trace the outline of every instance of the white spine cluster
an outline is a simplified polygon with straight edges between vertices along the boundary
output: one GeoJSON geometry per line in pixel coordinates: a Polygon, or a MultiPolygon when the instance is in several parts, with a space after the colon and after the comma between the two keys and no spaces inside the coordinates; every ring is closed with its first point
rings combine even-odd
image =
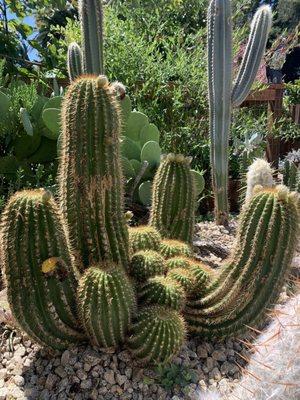
{"type": "Polygon", "coordinates": [[[268,162],[262,159],[256,159],[250,166],[247,173],[247,188],[245,200],[246,204],[250,201],[253,194],[254,186],[259,185],[265,188],[272,187],[274,186],[273,173],[274,172],[268,162]]]}

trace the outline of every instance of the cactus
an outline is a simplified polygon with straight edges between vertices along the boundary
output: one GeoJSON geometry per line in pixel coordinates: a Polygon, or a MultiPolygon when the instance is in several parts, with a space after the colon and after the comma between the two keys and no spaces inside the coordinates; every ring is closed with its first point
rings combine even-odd
{"type": "Polygon", "coordinates": [[[184,289],[188,296],[189,295],[193,292],[196,284],[195,279],[195,278],[188,268],[173,268],[175,269],[171,269],[167,274],[167,277],[178,282],[184,289]]]}
{"type": "Polygon", "coordinates": [[[83,335],[79,332],[76,311],[76,290],[78,279],[78,274],[73,265],[73,259],[60,212],[49,192],[41,189],[18,192],[12,197],[4,210],[1,222],[1,244],[2,264],[7,285],[7,291],[8,299],[12,313],[19,326],[34,340],[41,344],[51,348],[60,350],[65,348],[70,344],[83,339],[83,335]]]}
{"type": "Polygon", "coordinates": [[[129,338],[128,343],[132,352],[136,357],[145,362],[160,363],[165,363],[179,351],[185,340],[186,332],[184,320],[177,311],[161,306],[149,306],[141,310],[137,317],[137,319],[132,328],[132,334],[129,338]]]}
{"type": "Polygon", "coordinates": [[[294,190],[300,193],[300,169],[294,162],[287,160],[286,159],[284,163],[283,176],[283,182],[290,190],[294,190]]]}
{"type": "Polygon", "coordinates": [[[78,8],[81,27],[82,41],[83,65],[83,69],[84,73],[98,75],[104,74],[104,65],[103,42],[103,17],[102,0],[79,0],[78,8]]]}
{"type": "Polygon", "coordinates": [[[170,257],[167,261],[166,259],[166,267],[167,271],[169,271],[176,268],[189,268],[190,264],[190,259],[187,257],[180,256],[176,256],[171,258],[170,257]]]}
{"type": "Polygon", "coordinates": [[[189,245],[183,242],[175,240],[171,240],[165,239],[164,241],[163,239],[160,245],[160,252],[166,259],[177,256],[184,256],[189,257],[193,254],[189,245]]]}
{"type": "Polygon", "coordinates": [[[228,159],[229,135],[232,107],[240,105],[248,95],[258,70],[264,52],[271,23],[272,14],[269,6],[263,6],[258,9],[254,17],[248,42],[238,74],[232,89],[232,28],[231,5],[230,0],[212,0],[208,10],[208,71],[209,93],[210,123],[211,151],[212,178],[215,202],[216,223],[221,224],[226,224],[228,215],[228,159]]]}
{"type": "Polygon", "coordinates": [[[121,168],[119,162],[120,111],[114,95],[111,90],[106,77],[83,76],[72,83],[64,99],[62,115],[62,142],[61,159],[59,169],[59,180],[60,202],[64,215],[68,223],[74,246],[77,252],[78,261],[86,267],[104,260],[110,260],[120,264],[127,268],[128,264],[128,234],[123,209],[123,190],[121,168]]]}
{"type": "Polygon", "coordinates": [[[107,262],[99,265],[90,267],[81,278],[78,290],[78,306],[79,312],[84,329],[92,343],[100,347],[110,347],[115,346],[124,341],[125,335],[131,323],[131,319],[136,307],[135,298],[132,286],[129,281],[124,271],[117,265],[111,262],[107,262]]]}
{"type": "Polygon", "coordinates": [[[181,311],[185,304],[185,293],[182,287],[179,283],[174,280],[167,277],[161,276],[156,276],[149,279],[142,287],[139,292],[139,297],[142,304],[157,304],[168,307],[175,310],[181,311]]]}
{"type": "Polygon", "coordinates": [[[158,251],[160,246],[161,237],[159,233],[155,229],[151,227],[146,225],[135,227],[129,227],[128,232],[129,230],[129,241],[132,252],[134,253],[141,250],[153,250],[158,251]]]}
{"type": "Polygon", "coordinates": [[[148,207],[151,205],[152,195],[152,182],[150,181],[144,181],[139,187],[139,196],[140,200],[143,205],[148,207]]]}
{"type": "Polygon", "coordinates": [[[191,331],[196,332],[205,337],[221,337],[236,334],[248,326],[258,323],[266,309],[274,303],[279,293],[290,266],[299,231],[299,198],[297,194],[288,192],[287,188],[282,186],[270,189],[263,189],[258,187],[249,204],[244,207],[241,217],[236,247],[231,258],[231,262],[224,266],[218,277],[209,285],[205,296],[197,300],[193,300],[188,303],[185,314],[191,331]]]}
{"type": "Polygon", "coordinates": [[[150,225],[156,228],[164,238],[176,239],[191,243],[193,238],[195,201],[195,184],[193,176],[190,170],[190,160],[181,155],[168,154],[163,160],[160,165],[155,176],[153,183],[152,208],[150,218],[150,225]]]}
{"type": "Polygon", "coordinates": [[[130,272],[132,276],[136,279],[141,282],[145,281],[151,277],[163,274],[165,270],[165,266],[163,257],[155,251],[151,250],[141,250],[133,255],[130,266],[130,272]]]}
{"type": "Polygon", "coordinates": [[[68,47],[67,60],[67,65],[68,73],[70,81],[74,80],[78,77],[83,74],[83,59],[82,52],[79,46],[76,42],[72,42],[68,47]]]}
{"type": "Polygon", "coordinates": [[[245,201],[247,204],[251,199],[255,185],[260,185],[263,187],[273,187],[274,185],[273,174],[274,172],[270,166],[268,162],[262,159],[257,159],[249,166],[247,174],[247,188],[246,192],[245,201]]]}

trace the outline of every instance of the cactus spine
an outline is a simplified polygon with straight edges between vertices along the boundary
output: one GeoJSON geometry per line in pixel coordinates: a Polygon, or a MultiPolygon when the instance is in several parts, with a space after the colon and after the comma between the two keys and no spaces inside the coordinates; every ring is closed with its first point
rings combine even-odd
{"type": "Polygon", "coordinates": [[[68,46],[67,61],[67,65],[68,73],[70,81],[74,80],[78,77],[83,74],[83,66],[82,68],[83,61],[82,56],[82,52],[80,48],[77,43],[73,42],[68,46]]]}
{"type": "Polygon", "coordinates": [[[150,225],[157,229],[164,238],[168,238],[180,240],[190,243],[192,242],[194,225],[195,195],[195,185],[194,178],[190,169],[190,159],[180,155],[169,154],[164,158],[159,167],[154,178],[153,184],[152,207],[150,219],[150,225]]]}
{"type": "Polygon", "coordinates": [[[115,346],[124,341],[125,335],[131,322],[131,316],[135,309],[135,298],[132,287],[126,275],[117,265],[111,263],[103,264],[99,267],[90,267],[81,278],[78,293],[79,312],[83,326],[93,344],[102,347],[110,347],[115,346]]]}
{"type": "Polygon", "coordinates": [[[208,287],[205,297],[189,302],[185,313],[191,331],[196,332],[206,337],[220,337],[238,333],[246,327],[259,321],[265,309],[273,304],[280,292],[284,279],[289,268],[299,231],[299,199],[297,193],[289,193],[286,187],[278,186],[273,189],[265,189],[255,194],[249,204],[245,206],[241,216],[240,230],[237,240],[237,246],[232,257],[232,261],[224,267],[217,279],[208,287]]]}
{"type": "Polygon", "coordinates": [[[136,279],[141,282],[145,281],[151,277],[163,274],[165,270],[165,265],[163,257],[158,253],[152,250],[141,250],[133,255],[130,266],[130,272],[132,276],[136,279]]]}
{"type": "Polygon", "coordinates": [[[166,240],[162,240],[160,247],[160,252],[166,259],[171,258],[177,256],[184,256],[188,257],[192,255],[192,252],[190,246],[183,242],[176,240],[172,240],[164,239],[166,240]]]}
{"type": "Polygon", "coordinates": [[[123,187],[119,151],[120,115],[118,104],[105,76],[85,76],[71,84],[63,102],[62,117],[62,146],[59,170],[59,181],[60,203],[69,228],[74,247],[78,252],[77,257],[84,267],[95,264],[103,260],[111,260],[123,265],[126,269],[128,265],[128,235],[123,208],[123,187]]]}
{"type": "Polygon", "coordinates": [[[300,193],[300,168],[296,166],[297,165],[293,162],[288,160],[285,160],[284,164],[283,177],[283,182],[290,190],[294,190],[300,193]]]}
{"type": "Polygon", "coordinates": [[[103,13],[102,0],[79,0],[79,14],[81,26],[84,72],[90,74],[100,75],[104,74],[103,45],[103,13]]]}
{"type": "Polygon", "coordinates": [[[7,285],[8,300],[14,317],[21,328],[33,339],[43,345],[60,350],[72,343],[83,339],[83,335],[79,332],[76,313],[76,290],[78,275],[73,266],[73,261],[70,251],[70,246],[67,240],[60,212],[49,192],[41,189],[20,192],[14,195],[8,203],[3,213],[1,224],[1,244],[2,264],[7,285]]]}
{"type": "Polygon", "coordinates": [[[219,224],[226,224],[228,213],[228,148],[231,114],[232,107],[240,105],[247,96],[257,73],[265,47],[271,23],[271,10],[269,6],[263,6],[259,8],[255,15],[252,23],[250,36],[239,72],[233,88],[232,87],[232,28],[231,5],[230,0],[212,0],[208,10],[208,69],[210,122],[212,178],[214,192],[216,221],[219,224]]]}

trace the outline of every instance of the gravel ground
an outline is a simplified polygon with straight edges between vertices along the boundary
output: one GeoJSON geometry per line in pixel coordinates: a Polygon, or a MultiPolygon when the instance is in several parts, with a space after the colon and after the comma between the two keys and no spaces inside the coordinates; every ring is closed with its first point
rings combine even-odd
{"type": "MultiPolygon", "coordinates": [[[[245,343],[251,343],[255,335],[254,331],[237,339],[220,342],[204,342],[199,339],[189,339],[179,355],[166,368],[146,369],[133,360],[125,347],[117,350],[103,351],[87,345],[69,349],[55,356],[48,354],[37,345],[18,333],[12,332],[2,323],[2,340],[0,344],[0,400],[9,399],[39,399],[43,400],[54,399],[94,399],[113,400],[117,399],[156,400],[168,399],[177,400],[201,400],[200,393],[214,387],[221,393],[227,393],[231,386],[237,383],[250,355],[249,346],[245,343]]],[[[197,224],[194,246],[198,257],[216,268],[227,257],[233,246],[236,229],[236,222],[232,221],[228,230],[208,222],[197,224]]],[[[5,291],[0,298],[0,321],[8,317],[3,310],[5,306],[5,291]]],[[[299,253],[293,263],[299,265],[299,253]]],[[[282,293],[281,302],[286,298],[285,292],[282,293]]]]}

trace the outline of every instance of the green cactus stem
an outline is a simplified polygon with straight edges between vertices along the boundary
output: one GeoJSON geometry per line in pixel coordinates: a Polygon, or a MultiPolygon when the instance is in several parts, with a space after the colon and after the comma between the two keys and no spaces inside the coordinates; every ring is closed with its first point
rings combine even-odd
{"type": "Polygon", "coordinates": [[[164,276],[156,276],[149,279],[142,287],[139,292],[139,297],[142,304],[157,304],[161,305],[166,306],[175,310],[181,311],[185,304],[185,293],[181,285],[176,281],[164,276]]]}
{"type": "Polygon", "coordinates": [[[195,279],[195,278],[191,272],[186,268],[174,268],[167,273],[167,277],[168,277],[177,282],[183,287],[187,294],[188,295],[190,295],[194,290],[196,284],[195,279]]]}
{"type": "Polygon", "coordinates": [[[78,77],[83,74],[83,65],[82,67],[83,61],[82,52],[79,46],[76,42],[72,42],[68,47],[67,60],[67,65],[68,73],[70,81],[74,80],[78,77]]]}
{"type": "Polygon", "coordinates": [[[3,213],[1,224],[1,245],[2,265],[6,282],[8,299],[13,316],[18,324],[27,335],[35,341],[50,348],[60,350],[64,349],[70,345],[83,339],[76,313],[76,290],[79,277],[77,272],[73,265],[73,260],[65,231],[65,225],[59,210],[50,193],[42,189],[23,191],[15,194],[9,201],[3,213]]]}
{"type": "Polygon", "coordinates": [[[267,39],[271,24],[272,14],[269,6],[261,6],[254,16],[249,39],[235,83],[232,89],[232,27],[231,4],[230,0],[212,0],[208,10],[208,71],[209,93],[210,125],[211,149],[212,179],[215,202],[215,214],[217,223],[226,225],[228,218],[228,172],[229,136],[232,106],[239,106],[248,95],[258,70],[265,48],[267,39]]]}
{"type": "Polygon", "coordinates": [[[257,188],[250,202],[244,207],[241,217],[236,247],[231,258],[231,262],[224,266],[217,278],[209,285],[205,296],[197,300],[189,301],[185,311],[185,315],[191,331],[199,334],[203,337],[220,337],[235,335],[249,327],[258,323],[264,314],[275,302],[281,290],[290,267],[299,231],[299,197],[295,192],[290,193],[285,186],[278,186],[272,189],[265,189],[257,188]]]}
{"type": "Polygon", "coordinates": [[[132,334],[129,339],[128,344],[134,356],[146,363],[165,363],[178,353],[185,340],[186,334],[185,324],[183,319],[177,311],[161,306],[149,306],[141,310],[132,329],[132,334]]]}
{"type": "Polygon", "coordinates": [[[286,159],[284,163],[283,178],[283,182],[290,190],[294,190],[300,193],[300,168],[298,168],[294,162],[287,160],[286,159]]]}
{"type": "Polygon", "coordinates": [[[130,274],[136,279],[141,282],[145,281],[151,277],[165,273],[165,265],[163,257],[157,252],[152,250],[141,250],[133,255],[130,266],[130,274]]]}
{"type": "Polygon", "coordinates": [[[176,240],[165,239],[164,241],[163,239],[160,245],[160,252],[166,259],[171,258],[177,256],[184,256],[189,257],[193,254],[189,245],[183,242],[176,240]]]}
{"type": "Polygon", "coordinates": [[[62,110],[62,144],[59,168],[59,190],[60,204],[67,222],[78,261],[86,267],[97,263],[103,260],[110,260],[120,264],[127,268],[129,247],[127,230],[123,205],[123,186],[120,162],[119,137],[121,124],[119,107],[114,94],[105,76],[83,76],[71,84],[64,99],[62,110]]]}
{"type": "Polygon", "coordinates": [[[176,256],[166,260],[166,267],[167,271],[169,271],[176,268],[189,268],[190,264],[190,258],[182,256],[176,256]]]}
{"type": "Polygon", "coordinates": [[[80,280],[78,292],[78,307],[81,318],[82,324],[89,338],[94,345],[101,347],[114,347],[124,341],[126,333],[131,323],[131,319],[136,307],[135,298],[132,286],[124,271],[122,271],[118,265],[109,262],[88,268],[80,280]]]}
{"type": "Polygon", "coordinates": [[[150,218],[150,225],[157,229],[164,238],[176,239],[191,243],[193,238],[195,201],[195,181],[190,169],[190,159],[180,155],[169,154],[162,161],[154,177],[152,193],[152,208],[150,218]]]}
{"type": "Polygon", "coordinates": [[[131,249],[133,253],[142,250],[153,250],[158,251],[160,247],[161,236],[156,229],[146,225],[135,227],[128,227],[129,235],[129,240],[131,249]]]}
{"type": "Polygon", "coordinates": [[[78,6],[79,16],[81,26],[82,42],[84,73],[91,74],[100,75],[104,74],[104,55],[103,49],[104,45],[103,40],[103,11],[102,0],[79,0],[78,6]]]}

